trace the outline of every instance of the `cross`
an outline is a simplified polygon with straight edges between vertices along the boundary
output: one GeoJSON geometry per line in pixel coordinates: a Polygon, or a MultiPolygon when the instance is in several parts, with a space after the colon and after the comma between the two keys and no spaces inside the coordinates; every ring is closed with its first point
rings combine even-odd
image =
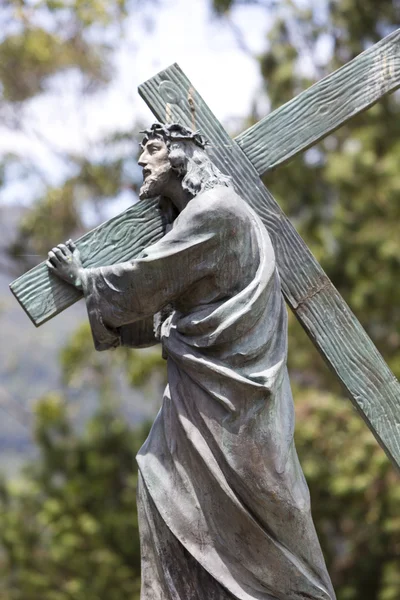
{"type": "MultiPolygon", "coordinates": [[[[332,74],[317,83],[232,140],[177,64],[173,65],[139,86],[139,93],[160,122],[177,121],[193,129],[199,129],[210,142],[209,152],[213,161],[222,172],[231,176],[239,194],[255,209],[269,231],[275,252],[285,298],[315,346],[343,385],[352,402],[396,467],[400,469],[400,385],[358,321],[260,179],[267,172],[277,168],[298,154],[305,151],[359,113],[367,109],[387,94],[400,87],[400,28],[332,74]]],[[[160,239],[164,233],[165,225],[155,200],[139,203],[80,238],[76,243],[85,267],[110,265],[137,257],[143,249],[160,239]]],[[[80,298],[81,292],[49,274],[46,264],[42,263],[12,283],[11,290],[36,326],[40,325],[55,316],[80,298]]]]}

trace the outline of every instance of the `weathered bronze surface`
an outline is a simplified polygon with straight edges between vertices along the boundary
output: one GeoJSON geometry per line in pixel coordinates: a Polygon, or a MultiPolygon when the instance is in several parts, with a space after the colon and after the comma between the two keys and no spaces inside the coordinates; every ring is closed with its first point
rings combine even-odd
{"type": "Polygon", "coordinates": [[[143,251],[138,258],[111,266],[84,269],[76,246],[70,241],[51,250],[47,264],[51,272],[84,292],[96,349],[105,350],[120,345],[143,346],[161,341],[168,366],[168,383],[161,408],[149,436],[138,455],[140,482],[138,494],[142,558],[142,600],[206,598],[331,600],[335,598],[311,517],[309,494],[293,443],[294,409],[286,365],[287,353],[287,315],[270,238],[260,218],[236,192],[231,180],[217,169],[206,153],[203,137],[175,123],[167,125],[155,124],[145,134],[139,163],[143,168],[144,181],[139,194],[143,203],[157,195],[163,198],[163,210],[173,217],[163,238],[143,251]]]}

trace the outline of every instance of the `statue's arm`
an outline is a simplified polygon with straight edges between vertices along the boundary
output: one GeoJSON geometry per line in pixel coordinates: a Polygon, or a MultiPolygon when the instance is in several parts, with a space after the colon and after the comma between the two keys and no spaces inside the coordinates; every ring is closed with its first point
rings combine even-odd
{"type": "MultiPolygon", "coordinates": [[[[149,347],[159,342],[154,333],[154,320],[152,316],[114,328],[103,322],[101,315],[93,319],[90,313],[97,312],[93,305],[89,314],[95,346],[99,350],[105,350],[119,345],[138,348],[149,347]]],[[[50,270],[59,277],[75,287],[82,290],[87,297],[88,289],[88,272],[82,265],[79,252],[74,243],[70,240],[65,244],[61,244],[50,252],[47,265],[50,270]]],[[[101,303],[101,297],[97,298],[91,298],[91,304],[101,303]]]]}
{"type": "Polygon", "coordinates": [[[190,291],[190,288],[201,280],[215,275],[224,256],[224,250],[229,242],[226,238],[226,230],[222,216],[214,207],[208,206],[207,199],[203,197],[200,203],[193,199],[177,219],[172,230],[159,241],[145,250],[140,258],[117,265],[85,270],[83,286],[89,317],[97,348],[102,349],[120,343],[112,334],[122,326],[149,318],[190,291]]]}
{"type": "Polygon", "coordinates": [[[173,229],[158,242],[147,249],[138,259],[112,266],[85,269],[77,263],[68,276],[68,259],[65,247],[59,253],[56,249],[51,261],[58,265],[62,263],[62,272],[65,277],[69,276],[69,281],[81,287],[84,293],[96,348],[102,350],[120,345],[123,339],[130,339],[135,328],[132,324],[140,322],[146,323],[143,327],[149,332],[150,319],[165,306],[172,302],[199,280],[212,275],[218,267],[226,243],[223,217],[212,201],[207,202],[207,198],[203,196],[201,202],[191,201],[178,218],[173,229]],[[126,332],[126,338],[121,332],[126,332]]]}

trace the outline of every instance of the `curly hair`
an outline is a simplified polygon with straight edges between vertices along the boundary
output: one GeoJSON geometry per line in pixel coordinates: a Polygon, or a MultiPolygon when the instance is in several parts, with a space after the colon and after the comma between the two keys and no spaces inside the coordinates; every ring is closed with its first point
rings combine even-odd
{"type": "Polygon", "coordinates": [[[143,148],[150,139],[161,138],[166,144],[172,168],[182,180],[182,188],[193,196],[219,185],[233,187],[231,178],[223,174],[212,162],[205,150],[208,143],[198,131],[193,131],[178,123],[164,124],[154,123],[149,130],[142,131],[145,135],[141,144],[143,148]]]}

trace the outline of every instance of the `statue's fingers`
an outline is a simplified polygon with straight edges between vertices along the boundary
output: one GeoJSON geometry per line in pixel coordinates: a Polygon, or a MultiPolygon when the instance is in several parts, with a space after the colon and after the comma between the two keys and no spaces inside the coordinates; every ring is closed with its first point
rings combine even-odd
{"type": "Polygon", "coordinates": [[[64,256],[68,256],[70,255],[70,251],[68,247],[64,244],[59,244],[58,247],[61,251],[64,256]]]}
{"type": "Polygon", "coordinates": [[[47,260],[46,263],[46,265],[50,271],[54,271],[56,270],[54,266],[50,261],[51,260],[47,260]]]}
{"type": "Polygon", "coordinates": [[[60,265],[60,260],[59,258],[54,251],[56,249],[52,249],[48,254],[48,258],[51,263],[56,267],[60,265]]]}
{"type": "Polygon", "coordinates": [[[77,250],[77,248],[74,242],[71,239],[66,242],[66,243],[69,249],[73,252],[76,250],[77,250]]]}
{"type": "Polygon", "coordinates": [[[59,261],[52,251],[51,250],[48,254],[48,261],[55,269],[60,264],[59,261]]]}
{"type": "Polygon", "coordinates": [[[62,260],[63,258],[63,252],[58,247],[54,247],[51,252],[52,252],[55,257],[59,260],[62,260]]]}

